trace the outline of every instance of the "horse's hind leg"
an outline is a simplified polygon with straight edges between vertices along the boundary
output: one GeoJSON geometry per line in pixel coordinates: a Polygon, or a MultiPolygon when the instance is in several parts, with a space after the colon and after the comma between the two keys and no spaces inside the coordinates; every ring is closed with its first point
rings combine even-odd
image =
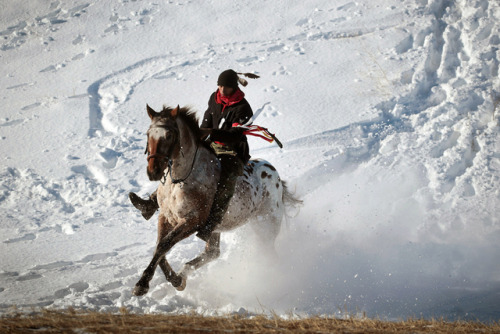
{"type": "Polygon", "coordinates": [[[179,275],[184,279],[184,284],[189,274],[210,262],[216,259],[220,256],[220,233],[214,232],[209,239],[206,245],[204,252],[194,259],[186,263],[181,271],[179,275]]]}
{"type": "Polygon", "coordinates": [[[252,225],[251,225],[256,234],[258,238],[260,251],[267,255],[267,258],[275,260],[278,260],[278,255],[275,246],[275,242],[280,232],[282,224],[284,213],[281,206],[279,205],[275,208],[275,212],[268,208],[265,212],[269,212],[268,214],[258,217],[252,225]]]}

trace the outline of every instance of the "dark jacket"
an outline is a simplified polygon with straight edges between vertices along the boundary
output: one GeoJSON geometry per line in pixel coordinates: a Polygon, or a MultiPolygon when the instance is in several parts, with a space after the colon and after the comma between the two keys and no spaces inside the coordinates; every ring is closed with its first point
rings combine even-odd
{"type": "Polygon", "coordinates": [[[223,105],[216,102],[216,91],[211,96],[208,102],[208,108],[205,113],[200,127],[203,128],[213,129],[209,139],[224,144],[237,153],[237,154],[245,164],[250,158],[249,152],[249,148],[246,136],[243,133],[243,129],[232,127],[233,123],[244,124],[252,117],[253,113],[249,104],[245,98],[236,104],[225,107],[223,112],[223,105]],[[225,121],[220,122],[224,116],[225,121]]]}

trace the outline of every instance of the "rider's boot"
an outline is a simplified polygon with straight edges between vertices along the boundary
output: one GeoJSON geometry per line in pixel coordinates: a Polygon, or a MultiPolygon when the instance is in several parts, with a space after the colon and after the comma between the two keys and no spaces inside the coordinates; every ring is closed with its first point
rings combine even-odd
{"type": "Polygon", "coordinates": [[[157,201],[157,193],[155,190],[148,199],[143,199],[139,197],[139,196],[132,192],[129,193],[129,198],[131,202],[136,208],[140,210],[143,217],[147,220],[151,218],[159,207],[157,201]]]}

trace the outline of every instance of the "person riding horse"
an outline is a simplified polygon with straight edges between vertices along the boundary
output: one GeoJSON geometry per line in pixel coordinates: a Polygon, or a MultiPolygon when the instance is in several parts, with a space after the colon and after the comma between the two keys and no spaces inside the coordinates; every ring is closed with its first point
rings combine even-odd
{"type": "MultiPolygon", "coordinates": [[[[221,221],[228,208],[231,199],[235,191],[236,179],[243,174],[244,166],[250,158],[249,147],[246,136],[243,132],[245,128],[237,127],[246,123],[252,117],[253,113],[249,103],[245,98],[245,94],[237,87],[239,83],[246,87],[247,81],[238,76],[238,73],[230,69],[220,73],[217,83],[218,89],[209,97],[208,108],[205,113],[201,125],[202,139],[209,141],[212,148],[221,164],[221,172],[214,200],[206,223],[200,226],[197,236],[206,242],[214,230],[221,221]]],[[[129,195],[130,200],[135,207],[140,210],[145,219],[150,219],[159,207],[155,192],[147,199],[142,199],[132,191],[129,195]]],[[[255,79],[259,76],[249,76],[255,79]]]]}

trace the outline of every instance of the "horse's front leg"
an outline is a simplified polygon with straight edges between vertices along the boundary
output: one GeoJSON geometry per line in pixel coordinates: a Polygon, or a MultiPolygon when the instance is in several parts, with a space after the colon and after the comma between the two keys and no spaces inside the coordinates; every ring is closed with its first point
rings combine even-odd
{"type": "Polygon", "coordinates": [[[157,266],[162,262],[161,266],[170,271],[173,272],[165,258],[166,253],[177,243],[195,232],[196,232],[197,226],[193,224],[179,224],[158,242],[153,258],[148,266],[143,273],[140,279],[137,283],[133,291],[133,295],[140,296],[146,294],[149,289],[149,283],[153,277],[157,266]],[[164,265],[166,262],[167,266],[164,265]]]}
{"type": "Polygon", "coordinates": [[[155,260],[156,253],[155,251],[155,255],[150,263],[146,269],[143,273],[140,279],[136,284],[133,290],[133,295],[137,296],[141,296],[145,294],[149,291],[149,283],[153,277],[155,269],[158,264],[158,260],[156,258],[155,260]]]}
{"type": "MultiPolygon", "coordinates": [[[[170,282],[174,287],[180,291],[184,290],[185,283],[183,287],[183,281],[181,277],[175,273],[167,261],[165,256],[160,260],[159,265],[165,276],[168,282],[170,282]]],[[[158,234],[157,245],[170,231],[174,228],[169,224],[167,219],[161,214],[158,221],[158,234]]]]}
{"type": "MultiPolygon", "coordinates": [[[[143,274],[140,281],[136,285],[132,293],[137,296],[143,295],[148,292],[149,288],[149,282],[154,274],[154,269],[149,267],[153,264],[151,263],[143,274]]],[[[163,238],[167,236],[169,232],[171,232],[173,228],[168,222],[168,221],[161,211],[158,217],[157,230],[157,247],[163,238]]]]}
{"type": "Polygon", "coordinates": [[[165,276],[168,282],[170,282],[174,288],[175,287],[178,291],[183,291],[186,285],[186,281],[181,275],[177,275],[173,269],[172,269],[165,256],[160,260],[159,265],[165,276]]]}
{"type": "Polygon", "coordinates": [[[179,275],[183,278],[184,282],[184,286],[188,275],[199,268],[216,259],[220,256],[220,233],[213,232],[206,244],[205,251],[199,255],[199,256],[185,264],[179,275]]]}

